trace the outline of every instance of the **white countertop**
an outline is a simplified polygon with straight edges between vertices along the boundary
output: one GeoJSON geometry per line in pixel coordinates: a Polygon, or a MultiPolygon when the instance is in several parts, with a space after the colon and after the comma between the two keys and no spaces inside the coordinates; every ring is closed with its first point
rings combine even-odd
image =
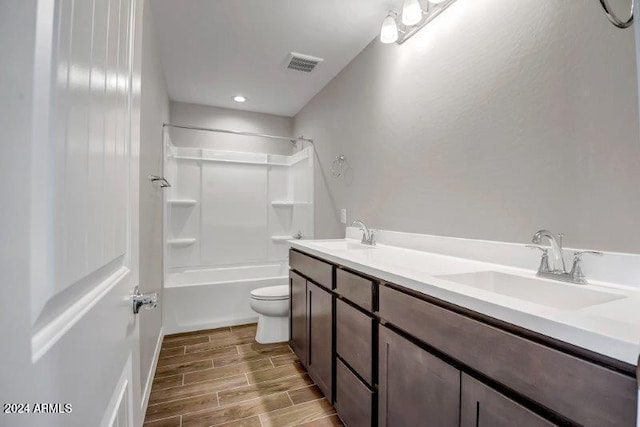
{"type": "Polygon", "coordinates": [[[585,285],[558,284],[564,286],[585,286],[589,288],[618,294],[626,297],[614,301],[572,310],[556,309],[435,277],[440,275],[487,271],[494,271],[534,278],[536,271],[428,252],[380,244],[369,250],[340,250],[328,249],[316,244],[328,240],[293,240],[289,244],[294,248],[375,277],[483,314],[621,361],[636,366],[640,352],[640,290],[626,286],[597,282],[585,285]]]}

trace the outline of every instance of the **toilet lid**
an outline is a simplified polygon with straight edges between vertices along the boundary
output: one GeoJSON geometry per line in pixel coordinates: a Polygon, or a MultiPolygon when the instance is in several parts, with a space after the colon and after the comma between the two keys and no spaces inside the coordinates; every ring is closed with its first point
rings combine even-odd
{"type": "Polygon", "coordinates": [[[251,297],[255,299],[262,300],[281,300],[289,298],[289,285],[277,285],[279,286],[274,286],[259,288],[251,291],[251,297]]]}

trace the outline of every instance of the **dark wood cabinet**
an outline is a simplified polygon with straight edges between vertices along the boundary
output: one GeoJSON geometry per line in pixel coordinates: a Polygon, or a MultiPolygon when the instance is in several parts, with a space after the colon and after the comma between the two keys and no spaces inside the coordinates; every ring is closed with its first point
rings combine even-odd
{"type": "Polygon", "coordinates": [[[418,346],[385,327],[380,327],[379,338],[379,392],[378,402],[379,408],[378,425],[385,427],[419,426],[430,427],[458,427],[460,410],[460,371],[432,355],[418,346]]]}
{"type": "Polygon", "coordinates": [[[336,353],[359,375],[371,386],[373,385],[373,319],[369,316],[341,300],[337,300],[336,305],[336,353]]]}
{"type": "Polygon", "coordinates": [[[347,427],[372,427],[372,415],[374,393],[361,381],[357,377],[339,358],[336,362],[336,386],[335,407],[339,415],[347,427]]]}
{"type": "Polygon", "coordinates": [[[333,298],[331,293],[319,286],[313,283],[294,271],[290,271],[290,293],[291,297],[290,308],[290,346],[307,370],[310,376],[328,399],[332,402],[333,366],[333,298]]]}
{"type": "Polygon", "coordinates": [[[290,273],[290,293],[291,297],[290,304],[290,345],[292,349],[296,354],[300,360],[303,366],[307,367],[308,363],[307,316],[307,286],[305,278],[292,271],[290,273]]]}
{"type": "Polygon", "coordinates": [[[508,332],[388,286],[380,286],[379,291],[379,315],[384,320],[462,364],[578,424],[587,426],[610,427],[636,425],[637,386],[634,378],[508,332]]]}
{"type": "Polygon", "coordinates": [[[333,362],[333,306],[332,295],[322,288],[307,280],[307,283],[308,360],[307,370],[310,376],[328,399],[331,403],[333,400],[332,396],[333,362]]]}
{"type": "Polygon", "coordinates": [[[335,292],[345,298],[351,301],[365,310],[369,312],[373,310],[373,292],[374,286],[372,281],[350,272],[343,269],[336,269],[336,281],[335,292]]]}
{"type": "Polygon", "coordinates": [[[560,425],[609,426],[634,426],[636,422],[637,387],[634,367],[609,360],[564,343],[398,285],[390,284],[343,266],[337,266],[316,256],[292,250],[290,258],[291,314],[291,347],[306,367],[310,376],[330,402],[334,403],[338,414],[348,426],[503,427],[543,427],[560,425]]]}
{"type": "Polygon", "coordinates": [[[332,289],[334,286],[333,275],[334,267],[333,265],[310,256],[296,251],[290,251],[289,262],[291,269],[295,270],[312,281],[328,289],[332,289]]]}
{"type": "Polygon", "coordinates": [[[556,425],[493,389],[481,382],[465,374],[462,374],[461,397],[461,427],[511,427],[515,426],[530,427],[550,427],[556,425]]]}

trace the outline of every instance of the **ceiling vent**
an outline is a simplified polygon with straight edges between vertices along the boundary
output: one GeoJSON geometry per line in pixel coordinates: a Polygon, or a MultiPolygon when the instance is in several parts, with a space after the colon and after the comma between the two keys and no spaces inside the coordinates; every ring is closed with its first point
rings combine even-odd
{"type": "Polygon", "coordinates": [[[298,53],[292,52],[290,55],[287,67],[285,68],[297,71],[308,73],[312,72],[318,64],[324,61],[324,59],[298,53]]]}

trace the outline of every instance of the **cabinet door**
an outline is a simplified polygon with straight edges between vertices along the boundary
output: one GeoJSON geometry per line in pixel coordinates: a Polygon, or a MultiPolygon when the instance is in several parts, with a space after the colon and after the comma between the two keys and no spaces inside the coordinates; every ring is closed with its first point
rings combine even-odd
{"type": "Polygon", "coordinates": [[[555,425],[535,413],[468,375],[462,373],[461,406],[461,427],[510,427],[514,426],[529,427],[547,427],[555,425]]]}
{"type": "Polygon", "coordinates": [[[428,427],[459,427],[460,379],[461,372],[385,327],[380,327],[379,344],[379,425],[383,427],[421,426],[428,427]]]}
{"type": "Polygon", "coordinates": [[[332,295],[328,292],[317,286],[311,282],[307,282],[307,310],[309,353],[308,354],[308,373],[331,403],[333,402],[332,393],[332,361],[333,357],[332,344],[332,295]]]}
{"type": "Polygon", "coordinates": [[[307,319],[307,299],[306,280],[292,271],[290,273],[291,300],[290,319],[290,345],[304,366],[307,367],[308,363],[307,319]]]}

